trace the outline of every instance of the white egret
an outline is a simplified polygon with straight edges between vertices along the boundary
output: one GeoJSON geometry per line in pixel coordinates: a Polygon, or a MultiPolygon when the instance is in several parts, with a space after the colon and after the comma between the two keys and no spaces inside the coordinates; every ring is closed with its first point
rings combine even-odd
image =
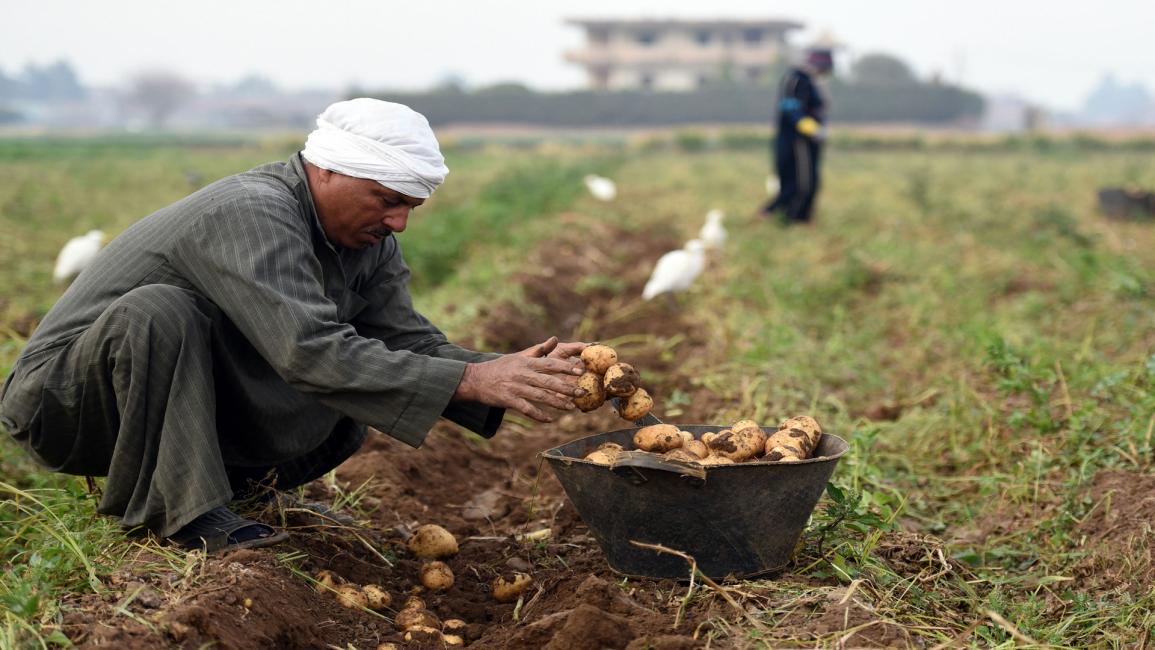
{"type": "Polygon", "coordinates": [[[660,258],[644,288],[642,298],[649,301],[660,294],[678,292],[688,289],[705,267],[705,247],[700,239],[693,239],[685,243],[684,248],[668,252],[660,258]]]}
{"type": "Polygon", "coordinates": [[[766,188],[767,194],[772,196],[777,194],[780,189],[780,185],[779,180],[776,176],[768,175],[766,181],[766,188]]]}
{"type": "Polygon", "coordinates": [[[724,216],[723,210],[717,209],[711,209],[706,216],[706,223],[701,227],[698,237],[707,249],[721,249],[725,243],[727,238],[727,232],[721,223],[724,216]]]}
{"type": "Polygon", "coordinates": [[[611,179],[592,174],[584,177],[583,181],[590,192],[594,197],[602,201],[611,201],[616,197],[617,191],[615,183],[611,179]]]}
{"type": "Polygon", "coordinates": [[[91,230],[85,235],[71,238],[61,250],[56,260],[52,278],[58,284],[66,282],[78,275],[89,266],[103,245],[104,239],[104,233],[99,230],[91,230]]]}

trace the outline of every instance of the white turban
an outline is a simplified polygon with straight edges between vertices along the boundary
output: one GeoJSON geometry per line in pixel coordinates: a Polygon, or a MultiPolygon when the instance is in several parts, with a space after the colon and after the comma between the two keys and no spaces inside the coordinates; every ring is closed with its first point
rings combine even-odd
{"type": "Polygon", "coordinates": [[[321,168],[349,176],[374,180],[386,187],[411,197],[428,198],[448,173],[436,139],[425,117],[404,105],[368,98],[358,98],[331,104],[316,120],[318,128],[309,135],[303,153],[306,160],[321,168]]]}

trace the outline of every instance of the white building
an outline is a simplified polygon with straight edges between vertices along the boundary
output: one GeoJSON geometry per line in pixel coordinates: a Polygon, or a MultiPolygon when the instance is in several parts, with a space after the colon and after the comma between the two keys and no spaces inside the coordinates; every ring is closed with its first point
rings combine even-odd
{"type": "Polygon", "coordinates": [[[600,20],[570,19],[567,23],[585,28],[587,41],[585,49],[566,52],[566,60],[586,67],[589,88],[596,90],[618,90],[645,89],[679,91],[694,90],[721,78],[745,84],[764,84],[776,81],[770,78],[774,64],[790,52],[787,37],[789,32],[804,27],[800,23],[784,20],[600,20]]]}

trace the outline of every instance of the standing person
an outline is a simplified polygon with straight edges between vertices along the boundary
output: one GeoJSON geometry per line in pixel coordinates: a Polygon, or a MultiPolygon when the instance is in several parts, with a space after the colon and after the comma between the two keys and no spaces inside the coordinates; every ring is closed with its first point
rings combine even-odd
{"type": "Polygon", "coordinates": [[[354,453],[367,437],[367,424],[416,448],[441,416],[488,437],[494,436],[508,407],[541,422],[551,420],[543,406],[572,410],[583,344],[549,340],[513,355],[484,354],[457,347],[413,307],[408,288],[409,273],[399,240],[412,211],[424,202],[449,173],[426,118],[402,105],[364,98],[335,103],[321,114],[301,153],[221,180],[137,222],[108,245],[47,314],[21,354],[0,393],[0,423],[50,471],[107,478],[97,511],[118,517],[125,526],[143,526],[188,548],[259,547],[285,539],[285,533],[235,514],[227,505],[251,483],[272,477],[274,488],[288,489],[320,477],[354,453]]]}
{"type": "Polygon", "coordinates": [[[825,120],[826,102],[816,82],[818,77],[829,74],[833,67],[832,50],[823,48],[809,49],[802,64],[790,70],[784,77],[780,85],[777,112],[777,132],[773,148],[773,155],[779,182],[779,194],[762,209],[763,215],[769,217],[780,212],[784,223],[809,223],[819,185],[819,170],[822,142],[825,137],[825,120]]]}

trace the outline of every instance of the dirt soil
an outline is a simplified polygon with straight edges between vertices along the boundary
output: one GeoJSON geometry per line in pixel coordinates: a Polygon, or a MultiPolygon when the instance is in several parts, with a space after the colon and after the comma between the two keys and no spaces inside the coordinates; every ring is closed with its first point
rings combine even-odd
{"type": "Polygon", "coordinates": [[[1100,472],[1095,478],[1088,493],[1094,503],[1091,511],[1076,529],[1084,535],[1082,546],[1089,551],[1088,557],[1076,565],[1073,577],[1088,590],[1114,590],[1136,594],[1146,594],[1155,579],[1155,559],[1152,548],[1153,532],[1155,525],[1155,475],[1118,471],[1100,472]]]}
{"type": "MultiPolygon", "coordinates": [[[[353,497],[362,520],[357,526],[340,525],[295,511],[264,510],[262,517],[290,529],[291,541],[281,546],[208,558],[192,553],[179,571],[142,545],[134,562],[107,580],[105,592],[68,602],[62,630],[81,647],[152,648],[374,648],[387,641],[409,648],[442,648],[441,640],[406,640],[390,623],[402,600],[416,592],[439,619],[464,619],[464,641],[469,648],[518,649],[648,648],[747,647],[753,644],[747,611],[699,582],[690,595],[686,581],[625,579],[609,569],[595,541],[538,452],[576,438],[627,426],[607,406],[591,414],[567,414],[547,426],[508,420],[498,436],[487,442],[442,423],[417,451],[375,431],[360,451],[336,471],[336,485],[318,481],[307,487],[311,497],[340,504],[353,497]],[[429,522],[448,528],[460,542],[460,553],[447,560],[457,579],[453,587],[438,595],[421,589],[417,576],[420,563],[404,548],[407,531],[429,522]],[[379,614],[341,607],[330,594],[317,592],[308,577],[325,568],[351,584],[380,584],[393,595],[393,608],[379,614]],[[533,585],[519,602],[501,604],[490,595],[492,579],[518,571],[533,575],[533,585]],[[539,533],[529,541],[518,541],[525,533],[539,533]]],[[[673,239],[603,227],[594,239],[574,231],[542,245],[533,260],[534,273],[519,278],[532,310],[520,304],[493,305],[474,343],[506,350],[522,349],[553,333],[569,338],[593,321],[601,339],[645,334],[622,355],[642,371],[658,403],[676,387],[694,394],[679,421],[706,422],[718,411],[720,401],[690,384],[670,359],[695,353],[704,347],[700,329],[682,319],[674,301],[629,305],[617,296],[637,296],[656,257],[679,244],[673,239]],[[622,257],[610,260],[584,243],[612,236],[622,257]],[[623,286],[610,290],[582,281],[609,269],[623,286]]],[[[775,647],[812,646],[819,637],[843,638],[853,646],[906,646],[905,640],[841,587],[786,575],[778,583],[793,580],[827,595],[779,620],[760,620],[760,635],[775,647]]],[[[933,562],[914,556],[915,571],[938,571],[933,562]]],[[[742,593],[754,593],[758,587],[743,583],[742,593]]]]}

